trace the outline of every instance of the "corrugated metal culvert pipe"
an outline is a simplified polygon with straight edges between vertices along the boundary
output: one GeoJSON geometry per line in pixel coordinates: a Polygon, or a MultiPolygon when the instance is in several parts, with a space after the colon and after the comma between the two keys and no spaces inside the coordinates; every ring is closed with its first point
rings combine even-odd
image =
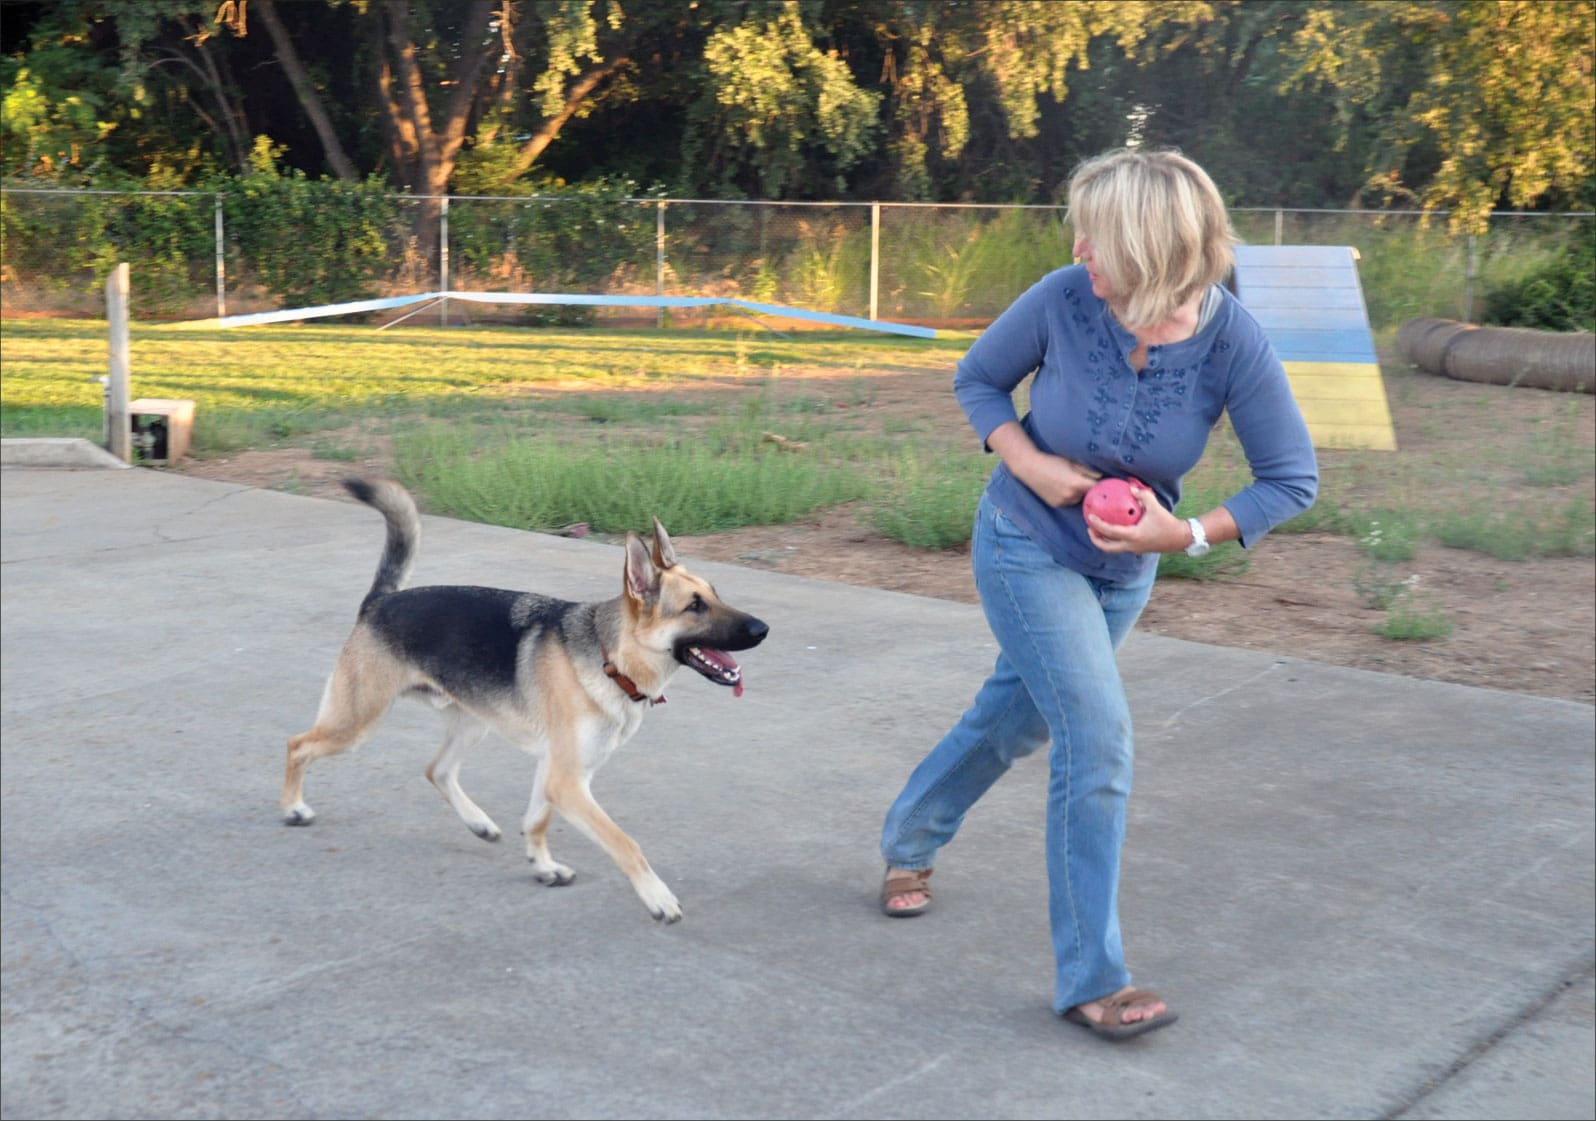
{"type": "Polygon", "coordinates": [[[1585,393],[1596,391],[1596,334],[1552,332],[1510,327],[1482,327],[1450,319],[1418,318],[1407,321],[1399,330],[1397,341],[1399,352],[1408,362],[1428,372],[1473,382],[1585,393]]]}

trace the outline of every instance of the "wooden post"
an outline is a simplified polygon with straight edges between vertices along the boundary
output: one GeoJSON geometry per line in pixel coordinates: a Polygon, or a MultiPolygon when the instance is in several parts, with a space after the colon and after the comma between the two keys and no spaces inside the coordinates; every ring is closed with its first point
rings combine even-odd
{"type": "Polygon", "coordinates": [[[1466,323],[1473,323],[1473,293],[1478,273],[1478,256],[1476,236],[1470,233],[1467,237],[1467,250],[1465,283],[1462,320],[1466,323]]]}
{"type": "MultiPolygon", "coordinates": [[[[662,198],[657,201],[656,222],[656,294],[662,298],[665,293],[665,240],[666,236],[665,215],[665,200],[662,198]]],[[[656,327],[664,328],[666,317],[665,309],[662,304],[657,310],[656,319],[656,327]]]]}
{"type": "Polygon", "coordinates": [[[214,201],[214,228],[217,317],[223,319],[226,315],[225,246],[225,230],[222,192],[217,192],[214,201]]]}
{"type": "Polygon", "coordinates": [[[869,295],[869,319],[876,320],[878,316],[879,260],[880,230],[880,202],[872,202],[871,207],[871,241],[869,295]]]}
{"type": "MultiPolygon", "coordinates": [[[[449,195],[442,196],[440,211],[439,236],[440,253],[439,258],[439,274],[440,292],[446,293],[450,287],[449,234],[449,195]]],[[[440,326],[448,327],[448,298],[444,296],[439,300],[440,318],[440,326]]]]}
{"type": "Polygon", "coordinates": [[[129,318],[128,314],[130,266],[125,262],[117,265],[106,282],[107,317],[109,329],[109,378],[106,395],[106,412],[108,452],[127,463],[132,463],[129,409],[129,318]]]}

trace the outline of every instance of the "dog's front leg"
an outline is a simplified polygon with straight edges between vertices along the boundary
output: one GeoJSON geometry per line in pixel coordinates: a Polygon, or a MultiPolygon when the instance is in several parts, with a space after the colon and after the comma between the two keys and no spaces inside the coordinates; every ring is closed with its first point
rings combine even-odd
{"type": "Polygon", "coordinates": [[[682,910],[675,896],[652,869],[636,842],[619,827],[592,798],[585,776],[564,774],[553,768],[546,785],[547,801],[568,820],[607,852],[627,878],[655,920],[673,924],[682,917],[682,910]]]}

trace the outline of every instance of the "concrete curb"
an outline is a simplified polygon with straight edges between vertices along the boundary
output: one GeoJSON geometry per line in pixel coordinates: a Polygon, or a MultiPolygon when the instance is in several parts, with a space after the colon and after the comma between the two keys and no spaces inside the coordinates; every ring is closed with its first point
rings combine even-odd
{"type": "Polygon", "coordinates": [[[0,438],[0,466],[39,468],[101,468],[124,469],[130,467],[105,449],[84,438],[0,438]]]}

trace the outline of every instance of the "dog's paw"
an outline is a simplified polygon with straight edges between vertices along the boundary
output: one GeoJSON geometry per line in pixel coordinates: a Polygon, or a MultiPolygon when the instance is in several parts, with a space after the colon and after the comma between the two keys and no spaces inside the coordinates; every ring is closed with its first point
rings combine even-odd
{"type": "Polygon", "coordinates": [[[468,826],[475,835],[488,842],[496,842],[501,839],[502,834],[498,826],[490,820],[485,819],[480,822],[467,822],[468,826]]]}
{"type": "Polygon", "coordinates": [[[299,802],[283,811],[283,820],[286,825],[295,826],[307,826],[315,820],[315,813],[306,803],[299,802]]]}
{"type": "Polygon", "coordinates": [[[654,875],[635,885],[638,894],[654,919],[670,925],[680,920],[682,916],[682,909],[677,899],[665,884],[654,875]]]}
{"type": "Polygon", "coordinates": [[[551,861],[546,862],[530,857],[534,866],[533,875],[539,882],[548,886],[564,886],[573,882],[576,876],[574,870],[564,865],[551,861]]]}

